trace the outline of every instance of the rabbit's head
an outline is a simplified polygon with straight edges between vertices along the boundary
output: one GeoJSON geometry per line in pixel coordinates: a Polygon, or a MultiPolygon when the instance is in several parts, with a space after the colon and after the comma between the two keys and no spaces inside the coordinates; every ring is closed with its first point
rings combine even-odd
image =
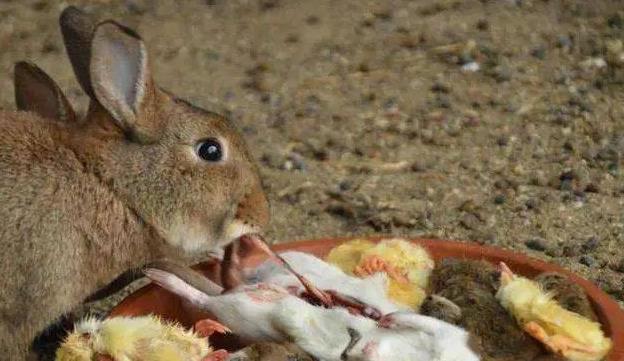
{"type": "Polygon", "coordinates": [[[92,100],[78,141],[86,167],[93,167],[92,172],[117,195],[134,215],[157,231],[168,245],[187,254],[200,254],[219,248],[244,234],[260,231],[268,221],[269,214],[268,205],[255,166],[243,140],[229,120],[222,116],[205,110],[175,96],[157,86],[152,79],[148,54],[142,39],[131,30],[112,21],[96,24],[77,8],[69,7],[61,14],[61,27],[69,56],[80,84],[92,100]]]}

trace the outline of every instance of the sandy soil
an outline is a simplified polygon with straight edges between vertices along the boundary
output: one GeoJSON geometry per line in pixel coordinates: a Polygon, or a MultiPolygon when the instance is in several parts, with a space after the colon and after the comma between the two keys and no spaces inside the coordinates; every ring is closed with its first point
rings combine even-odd
{"type": "MultiPolygon", "coordinates": [[[[462,239],[506,247],[561,264],[594,281],[614,297],[624,302],[624,119],[623,64],[624,15],[620,1],[549,0],[483,1],[436,0],[432,1],[289,1],[281,0],[132,1],[72,1],[103,18],[112,17],[138,30],[148,42],[158,82],[168,89],[205,107],[226,110],[240,127],[258,161],[272,205],[273,220],[267,234],[277,242],[327,236],[382,233],[410,236],[462,239]]],[[[74,79],[62,45],[56,18],[67,2],[5,1],[0,4],[0,70],[0,108],[13,108],[12,64],[22,58],[37,62],[60,83],[73,101],[83,109],[86,101],[74,79]]]]}

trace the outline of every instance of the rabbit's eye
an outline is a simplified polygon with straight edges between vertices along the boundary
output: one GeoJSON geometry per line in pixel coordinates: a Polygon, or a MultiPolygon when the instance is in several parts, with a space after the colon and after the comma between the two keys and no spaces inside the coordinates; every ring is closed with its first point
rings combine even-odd
{"type": "Polygon", "coordinates": [[[198,143],[196,150],[198,156],[204,160],[211,162],[215,162],[220,161],[223,157],[223,153],[222,146],[218,140],[214,139],[207,139],[198,143]]]}

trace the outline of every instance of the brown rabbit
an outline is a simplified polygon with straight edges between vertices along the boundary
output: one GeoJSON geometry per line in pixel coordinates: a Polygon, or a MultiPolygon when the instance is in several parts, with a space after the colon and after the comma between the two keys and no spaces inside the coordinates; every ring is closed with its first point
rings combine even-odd
{"type": "Polygon", "coordinates": [[[11,360],[26,359],[32,338],[48,324],[124,272],[164,257],[186,261],[220,248],[244,234],[259,231],[268,221],[268,206],[255,167],[243,141],[227,119],[194,106],[158,88],[152,79],[144,43],[134,32],[112,21],[95,24],[76,8],[70,7],[61,14],[61,26],[72,65],[81,85],[92,99],[85,121],[79,122],[44,121],[33,112],[0,112],[0,119],[0,213],[1,223],[0,288],[0,354],[11,360]]]}
{"type": "MultiPolygon", "coordinates": [[[[14,67],[14,87],[16,106],[18,110],[25,111],[31,111],[48,120],[70,122],[79,122],[78,118],[71,104],[56,82],[45,72],[35,64],[30,62],[22,61],[16,63],[14,67]]],[[[84,302],[90,302],[107,297],[119,291],[132,282],[142,276],[141,270],[137,269],[132,269],[124,273],[103,288],[98,290],[87,298],[84,302]]]]}

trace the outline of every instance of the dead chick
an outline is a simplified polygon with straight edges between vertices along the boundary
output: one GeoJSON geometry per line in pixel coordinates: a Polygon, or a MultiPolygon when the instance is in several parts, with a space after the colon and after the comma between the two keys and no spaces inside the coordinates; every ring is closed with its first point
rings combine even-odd
{"type": "Polygon", "coordinates": [[[577,284],[571,281],[562,274],[551,272],[541,274],[534,279],[541,287],[545,291],[552,295],[553,299],[558,302],[561,306],[570,311],[577,313],[596,322],[598,319],[583,288],[577,284]]]}
{"type": "Polygon", "coordinates": [[[336,265],[349,275],[356,275],[360,277],[366,277],[378,273],[385,273],[389,278],[388,294],[392,300],[415,309],[419,308],[426,296],[425,289],[427,285],[429,276],[434,266],[434,261],[425,248],[403,239],[396,238],[382,240],[378,244],[367,240],[356,239],[342,244],[331,250],[326,259],[330,263],[336,265]]]}
{"type": "Polygon", "coordinates": [[[73,332],[69,334],[56,353],[56,361],[159,361],[218,361],[223,360],[223,352],[213,352],[206,339],[175,324],[164,322],[153,316],[141,317],[117,317],[101,320],[93,318],[85,320],[76,324],[73,332]]]}
{"type": "Polygon", "coordinates": [[[553,299],[552,295],[544,291],[537,282],[514,274],[505,264],[500,263],[501,275],[500,279],[501,285],[496,295],[501,304],[510,312],[525,331],[541,342],[554,353],[559,354],[572,361],[597,361],[603,359],[610,350],[612,345],[611,340],[605,336],[599,323],[564,308],[553,299]]]}
{"type": "Polygon", "coordinates": [[[514,320],[499,303],[495,296],[496,289],[498,284],[499,274],[497,268],[485,261],[465,260],[447,258],[438,263],[431,276],[430,290],[435,297],[428,298],[421,310],[425,315],[438,316],[445,321],[456,323],[470,332],[473,336],[483,360],[490,361],[530,361],[545,352],[540,344],[534,340],[519,328],[514,320]],[[460,309],[459,313],[456,308],[460,309]]]}

